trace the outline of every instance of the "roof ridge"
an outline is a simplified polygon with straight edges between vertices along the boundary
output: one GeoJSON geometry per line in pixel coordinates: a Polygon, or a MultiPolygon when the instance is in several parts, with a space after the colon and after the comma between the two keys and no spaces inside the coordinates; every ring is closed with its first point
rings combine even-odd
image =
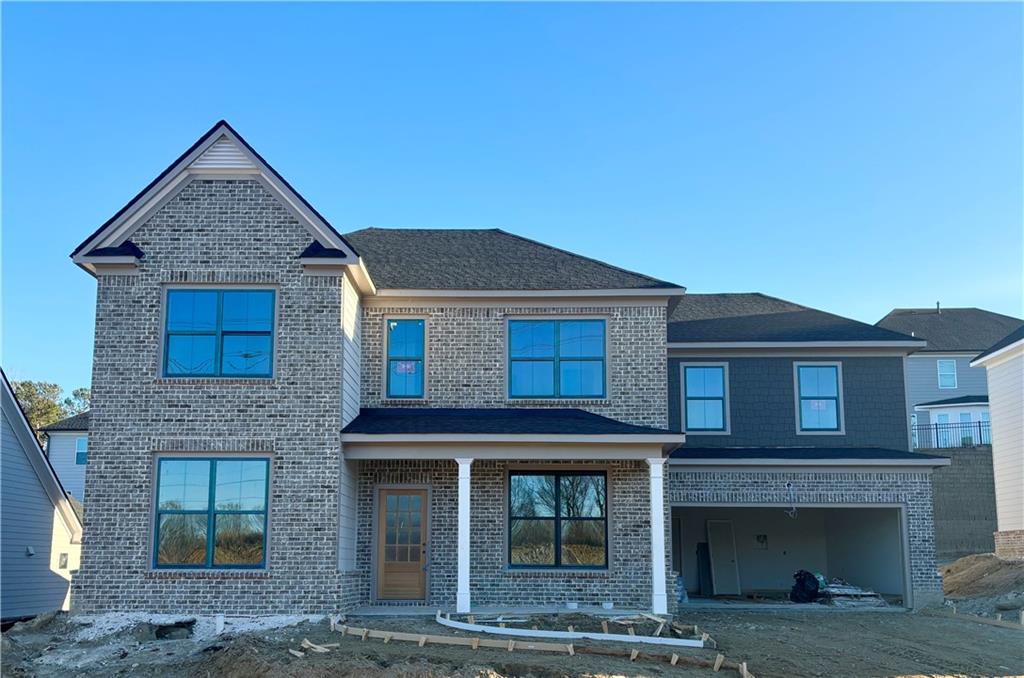
{"type": "Polygon", "coordinates": [[[507,236],[514,238],[557,252],[582,259],[625,273],[637,276],[656,283],[670,285],[685,290],[684,286],[664,280],[652,277],[646,274],[620,267],[598,259],[564,249],[504,230],[500,228],[492,229],[493,230],[507,236]]]}

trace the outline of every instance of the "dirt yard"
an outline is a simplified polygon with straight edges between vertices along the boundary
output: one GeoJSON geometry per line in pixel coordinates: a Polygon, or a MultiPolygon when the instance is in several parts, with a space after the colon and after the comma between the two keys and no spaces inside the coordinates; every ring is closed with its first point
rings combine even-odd
{"type": "Polygon", "coordinates": [[[1024,606],[1024,561],[1008,561],[997,558],[992,554],[978,554],[964,557],[941,568],[946,599],[956,604],[958,611],[987,616],[994,616],[1001,613],[1006,618],[1019,618],[1019,612],[1024,606]]]}
{"type": "MultiPolygon", "coordinates": [[[[16,627],[4,635],[2,654],[3,676],[73,675],[78,676],[124,675],[169,678],[196,676],[252,677],[257,676],[356,676],[360,678],[468,676],[531,676],[542,678],[569,676],[737,676],[735,671],[714,674],[710,670],[645,660],[588,655],[583,650],[572,656],[550,653],[432,645],[421,648],[414,643],[360,638],[331,631],[327,619],[231,620],[224,634],[216,636],[207,617],[196,623],[192,638],[175,638],[175,629],[165,639],[154,638],[154,627],[134,619],[94,618],[91,626],[82,623],[89,620],[61,615],[16,627]],[[339,643],[324,655],[308,651],[300,658],[288,653],[300,649],[304,638],[318,644],[339,643]]],[[[719,650],[731,659],[746,662],[756,677],[849,676],[1024,675],[1024,632],[953,619],[898,612],[705,612],[688,614],[681,622],[698,625],[718,640],[719,650]]],[[[348,625],[440,635],[458,634],[427,617],[395,618],[348,618],[348,625]]],[[[680,654],[714,660],[717,651],[675,649],[680,654]]],[[[670,648],[644,648],[642,652],[672,653],[670,648]]]]}

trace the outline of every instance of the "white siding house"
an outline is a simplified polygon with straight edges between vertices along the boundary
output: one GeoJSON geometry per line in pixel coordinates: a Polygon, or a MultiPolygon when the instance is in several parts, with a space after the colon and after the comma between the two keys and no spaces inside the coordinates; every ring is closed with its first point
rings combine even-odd
{"type": "Polygon", "coordinates": [[[80,502],[84,501],[85,476],[88,457],[88,437],[90,413],[86,411],[41,428],[47,439],[45,451],[50,463],[68,494],[80,502]]]}
{"type": "Polygon", "coordinates": [[[992,427],[993,465],[995,480],[998,531],[995,536],[996,554],[1006,558],[1024,558],[1024,328],[1021,328],[978,357],[971,365],[985,366],[988,372],[989,392],[992,427]]]}
{"type": "Polygon", "coordinates": [[[69,609],[71,574],[79,566],[82,525],[52,468],[47,461],[4,375],[2,393],[2,420],[0,424],[0,556],[0,618],[7,620],[33,616],[52,610],[69,609]]]}

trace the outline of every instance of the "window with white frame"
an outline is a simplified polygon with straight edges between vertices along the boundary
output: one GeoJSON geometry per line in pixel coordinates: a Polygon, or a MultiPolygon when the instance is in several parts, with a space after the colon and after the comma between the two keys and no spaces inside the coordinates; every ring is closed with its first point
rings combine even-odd
{"type": "Polygon", "coordinates": [[[696,432],[723,433],[728,431],[728,370],[726,364],[702,364],[683,364],[684,428],[687,432],[696,432]]]}
{"type": "Polygon", "coordinates": [[[842,421],[841,371],[840,364],[808,363],[796,363],[797,412],[798,428],[800,432],[842,433],[842,421]]]}
{"type": "Polygon", "coordinates": [[[426,340],[426,323],[424,319],[388,319],[387,324],[387,362],[386,393],[388,398],[399,398],[420,399],[424,397],[424,375],[426,340]]]}
{"type": "Polygon", "coordinates": [[[943,389],[957,389],[957,372],[956,361],[953,359],[941,359],[937,361],[938,383],[938,388],[943,389]]]}

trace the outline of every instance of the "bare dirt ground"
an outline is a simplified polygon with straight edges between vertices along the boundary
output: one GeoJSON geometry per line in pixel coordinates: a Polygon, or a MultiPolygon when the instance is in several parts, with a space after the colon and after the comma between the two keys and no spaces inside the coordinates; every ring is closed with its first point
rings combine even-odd
{"type": "MultiPolygon", "coordinates": [[[[413,643],[359,638],[331,631],[328,621],[277,620],[296,625],[260,629],[256,623],[241,621],[218,637],[210,631],[211,619],[201,619],[192,638],[154,640],[152,626],[135,623],[118,628],[107,619],[84,627],[83,618],[61,616],[18,627],[3,635],[2,668],[3,676],[158,676],[165,678],[204,676],[247,678],[262,676],[356,676],[360,678],[407,677],[530,676],[540,678],[568,676],[737,676],[736,672],[719,672],[658,662],[578,653],[574,656],[549,653],[431,645],[421,648],[413,643]],[[300,650],[303,638],[319,644],[338,643],[329,653],[294,657],[287,650],[300,650]]],[[[953,619],[898,612],[796,612],[705,611],[689,613],[680,621],[707,629],[719,643],[719,650],[732,659],[746,661],[757,678],[820,676],[991,676],[1024,675],[1024,632],[953,619]]],[[[402,618],[348,618],[349,625],[438,635],[457,634],[426,617],[402,618]]],[[[716,650],[641,649],[714,659],[716,650]]]]}
{"type": "Polygon", "coordinates": [[[1019,610],[1024,608],[1024,561],[1008,561],[997,558],[992,554],[978,554],[964,557],[940,568],[946,599],[956,604],[958,611],[987,616],[994,616],[1000,613],[1006,618],[1019,619],[1019,610]]]}

